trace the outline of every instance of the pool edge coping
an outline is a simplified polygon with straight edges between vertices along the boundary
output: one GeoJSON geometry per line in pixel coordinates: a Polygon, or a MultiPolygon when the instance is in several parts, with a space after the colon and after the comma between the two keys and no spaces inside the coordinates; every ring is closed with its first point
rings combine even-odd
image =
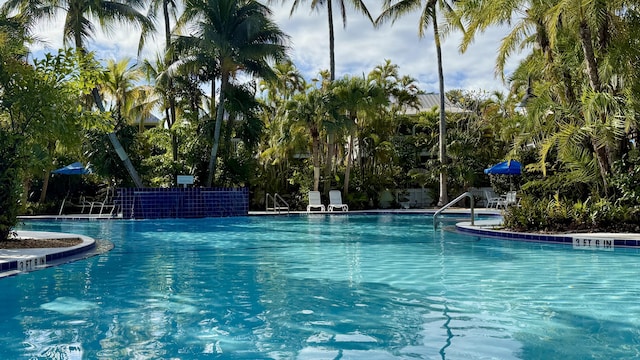
{"type": "Polygon", "coordinates": [[[37,238],[41,239],[56,238],[78,238],[82,241],[80,244],[69,247],[49,248],[2,249],[0,249],[0,279],[6,277],[22,274],[51,267],[96,255],[97,241],[90,237],[78,234],[54,232],[28,231],[16,231],[18,238],[37,238]]]}
{"type": "Polygon", "coordinates": [[[474,226],[469,222],[461,222],[456,224],[456,228],[459,232],[471,235],[476,235],[497,238],[504,240],[510,240],[562,244],[569,244],[576,248],[612,250],[616,247],[635,248],[640,248],[640,234],[632,233],[570,233],[554,234],[528,233],[505,230],[501,228],[501,222],[497,222],[490,220],[485,221],[475,221],[474,226]]]}

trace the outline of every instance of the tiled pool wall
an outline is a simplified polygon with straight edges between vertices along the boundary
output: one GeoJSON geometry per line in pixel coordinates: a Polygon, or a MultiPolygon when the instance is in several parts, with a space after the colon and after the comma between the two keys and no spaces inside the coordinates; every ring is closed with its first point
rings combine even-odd
{"type": "Polygon", "coordinates": [[[123,218],[128,219],[188,218],[213,217],[247,216],[249,207],[249,192],[247,187],[240,188],[119,188],[117,195],[123,218]]]}
{"type": "Polygon", "coordinates": [[[31,255],[25,256],[19,259],[14,259],[7,261],[0,261],[0,273],[14,270],[23,271],[30,271],[36,268],[44,266],[52,262],[59,261],[66,258],[82,254],[96,247],[95,241],[91,241],[89,244],[67,248],[61,251],[53,251],[52,253],[44,255],[31,255]]]}

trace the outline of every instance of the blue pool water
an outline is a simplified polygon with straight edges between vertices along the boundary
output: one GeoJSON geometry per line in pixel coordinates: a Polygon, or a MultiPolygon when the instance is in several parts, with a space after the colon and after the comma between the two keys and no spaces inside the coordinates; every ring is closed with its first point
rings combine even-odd
{"type": "Polygon", "coordinates": [[[114,242],[115,248],[104,255],[0,280],[0,359],[447,359],[630,359],[640,356],[640,281],[637,249],[606,251],[574,250],[571,246],[516,242],[457,234],[448,229],[434,231],[429,216],[413,215],[308,216],[126,221],[26,222],[20,229],[78,233],[114,242]]]}

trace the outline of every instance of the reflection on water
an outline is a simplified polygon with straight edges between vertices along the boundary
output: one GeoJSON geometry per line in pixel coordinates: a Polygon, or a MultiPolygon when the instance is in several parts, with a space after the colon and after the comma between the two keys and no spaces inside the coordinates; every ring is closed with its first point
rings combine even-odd
{"type": "Polygon", "coordinates": [[[633,358],[636,354],[640,315],[636,292],[640,284],[632,269],[638,254],[630,249],[608,253],[577,251],[565,246],[507,242],[433,230],[428,217],[415,215],[347,216],[316,216],[147,221],[47,222],[25,224],[26,229],[79,233],[114,241],[115,249],[100,256],[0,281],[0,318],[2,324],[0,358],[69,359],[159,359],[195,359],[208,358],[241,359],[545,359],[584,359],[596,354],[605,358],[633,358]]]}
{"type": "Polygon", "coordinates": [[[58,312],[62,314],[71,315],[77,313],[86,311],[97,308],[97,304],[87,301],[83,301],[75,298],[69,297],[58,297],[54,301],[42,304],[40,307],[43,309],[58,312]]]}

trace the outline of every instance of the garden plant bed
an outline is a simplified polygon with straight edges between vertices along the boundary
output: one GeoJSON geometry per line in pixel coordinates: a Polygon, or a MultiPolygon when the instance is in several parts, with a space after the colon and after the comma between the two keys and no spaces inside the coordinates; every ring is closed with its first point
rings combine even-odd
{"type": "Polygon", "coordinates": [[[60,238],[48,239],[26,238],[15,238],[7,240],[4,241],[0,241],[0,249],[18,249],[41,248],[52,248],[71,247],[82,243],[82,240],[78,238],[60,238]]]}

